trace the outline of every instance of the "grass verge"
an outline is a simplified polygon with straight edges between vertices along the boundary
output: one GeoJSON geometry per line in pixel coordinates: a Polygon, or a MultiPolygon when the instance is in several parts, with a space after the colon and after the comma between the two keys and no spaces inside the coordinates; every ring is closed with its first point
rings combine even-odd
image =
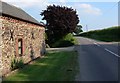
{"type": "Polygon", "coordinates": [[[19,70],[13,74],[5,78],[4,81],[74,81],[76,73],[78,72],[78,67],[77,56],[77,52],[72,51],[70,52],[51,52],[47,53],[47,54],[44,58],[38,59],[32,64],[30,64],[26,66],[22,69],[19,70]]]}

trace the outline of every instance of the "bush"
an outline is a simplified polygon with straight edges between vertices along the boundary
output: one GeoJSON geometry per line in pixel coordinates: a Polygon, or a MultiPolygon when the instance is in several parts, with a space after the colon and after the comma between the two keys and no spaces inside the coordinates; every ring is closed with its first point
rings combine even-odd
{"type": "Polygon", "coordinates": [[[61,39],[52,44],[51,47],[66,47],[71,46],[76,44],[76,40],[74,39],[72,34],[70,33],[68,34],[61,39]]]}
{"type": "Polygon", "coordinates": [[[66,47],[74,45],[75,44],[70,41],[62,40],[63,41],[59,41],[59,43],[53,46],[56,47],[66,47]]]}
{"type": "Polygon", "coordinates": [[[24,65],[22,58],[20,58],[20,60],[14,58],[11,62],[11,70],[17,69],[18,68],[22,68],[24,65]]]}

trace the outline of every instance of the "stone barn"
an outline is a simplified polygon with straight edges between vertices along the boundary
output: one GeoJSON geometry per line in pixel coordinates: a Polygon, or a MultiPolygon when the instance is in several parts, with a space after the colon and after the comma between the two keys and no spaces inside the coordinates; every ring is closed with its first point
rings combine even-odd
{"type": "Polygon", "coordinates": [[[27,63],[37,58],[42,56],[43,55],[45,51],[45,47],[44,34],[45,30],[44,25],[41,24],[36,20],[24,11],[23,10],[19,8],[4,2],[0,1],[0,64],[1,62],[0,67],[2,70],[2,76],[3,76],[11,71],[11,67],[12,63],[13,60],[17,59],[18,61],[22,59],[23,63],[27,63]]]}

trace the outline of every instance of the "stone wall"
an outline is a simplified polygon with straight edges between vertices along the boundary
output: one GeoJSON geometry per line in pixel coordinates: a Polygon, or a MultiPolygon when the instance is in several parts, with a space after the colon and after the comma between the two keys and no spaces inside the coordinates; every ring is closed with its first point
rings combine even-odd
{"type": "Polygon", "coordinates": [[[1,34],[2,38],[2,68],[3,66],[2,73],[3,75],[10,72],[11,62],[12,59],[15,58],[22,58],[24,62],[25,63],[26,63],[32,60],[33,59],[34,59],[41,56],[41,54],[44,50],[43,51],[44,47],[44,34],[45,30],[43,26],[36,25],[31,23],[29,23],[15,19],[8,17],[2,16],[1,15],[0,20],[2,20],[2,28],[1,26],[2,32],[2,36],[1,34]],[[18,39],[22,39],[23,45],[23,55],[21,56],[18,55],[18,39]]]}
{"type": "Polygon", "coordinates": [[[0,20],[0,78],[2,75],[2,20],[0,20]]]}

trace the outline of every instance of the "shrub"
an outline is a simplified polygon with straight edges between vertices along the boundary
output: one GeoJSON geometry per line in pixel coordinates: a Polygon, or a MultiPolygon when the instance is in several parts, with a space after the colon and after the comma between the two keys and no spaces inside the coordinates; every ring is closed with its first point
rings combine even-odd
{"type": "Polygon", "coordinates": [[[68,34],[61,39],[52,44],[51,47],[66,47],[71,46],[75,44],[76,44],[76,40],[74,39],[72,34],[70,33],[68,34]]]}
{"type": "Polygon", "coordinates": [[[62,40],[64,41],[60,41],[56,46],[53,47],[66,47],[74,45],[75,44],[70,41],[62,40]]]}
{"type": "Polygon", "coordinates": [[[18,68],[22,68],[24,65],[22,58],[20,58],[20,60],[14,58],[11,62],[11,70],[17,69],[18,68]]]}

